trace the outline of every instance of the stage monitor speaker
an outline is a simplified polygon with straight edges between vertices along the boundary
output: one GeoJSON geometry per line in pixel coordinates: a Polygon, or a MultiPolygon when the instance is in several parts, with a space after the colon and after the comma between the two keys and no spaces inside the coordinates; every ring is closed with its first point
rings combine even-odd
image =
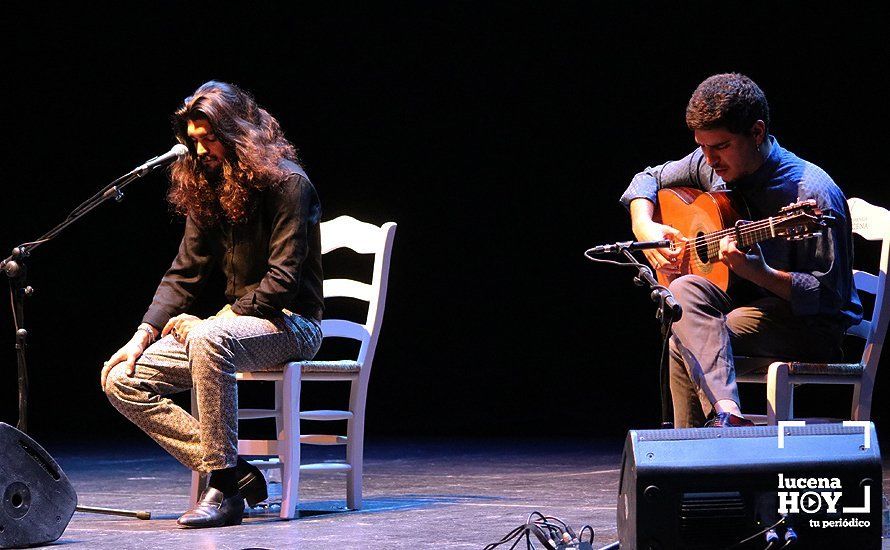
{"type": "Polygon", "coordinates": [[[629,431],[625,444],[618,496],[618,527],[620,547],[641,550],[748,548],[767,548],[771,533],[758,534],[749,543],[737,544],[785,518],[774,530],[779,541],[768,547],[776,548],[793,539],[788,548],[881,548],[882,464],[873,423],[867,428],[829,424],[784,428],[781,448],[776,427],[655,430],[629,431]]]}
{"type": "Polygon", "coordinates": [[[43,544],[57,540],[66,528],[75,510],[77,499],[75,491],[67,477],[52,457],[38,444],[28,436],[15,428],[0,422],[0,492],[2,499],[0,506],[0,548],[18,548],[43,544]]]}

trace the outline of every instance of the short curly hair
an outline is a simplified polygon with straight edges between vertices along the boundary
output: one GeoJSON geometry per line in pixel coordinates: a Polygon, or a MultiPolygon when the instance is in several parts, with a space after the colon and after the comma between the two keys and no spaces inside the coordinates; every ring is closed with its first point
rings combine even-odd
{"type": "Polygon", "coordinates": [[[689,130],[710,130],[724,127],[732,133],[740,134],[749,131],[757,120],[762,120],[768,129],[770,124],[769,115],[769,107],[764,93],[749,77],[738,73],[727,73],[710,76],[698,86],[692,95],[686,109],[686,122],[689,130]]]}

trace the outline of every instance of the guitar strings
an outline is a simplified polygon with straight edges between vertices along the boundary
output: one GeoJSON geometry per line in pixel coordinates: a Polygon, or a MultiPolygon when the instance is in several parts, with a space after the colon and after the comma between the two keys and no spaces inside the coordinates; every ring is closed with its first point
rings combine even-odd
{"type": "MultiPolygon", "coordinates": [[[[701,246],[707,246],[707,256],[708,260],[716,258],[716,254],[712,255],[714,245],[718,244],[723,237],[736,234],[738,228],[734,227],[721,230],[687,240],[685,244],[692,243],[694,248],[697,249],[701,246]]],[[[744,235],[758,232],[767,229],[771,226],[772,217],[764,220],[743,225],[738,229],[744,235]]],[[[699,268],[710,262],[704,262],[700,260],[699,254],[688,255],[695,266],[699,268]]],[[[671,248],[675,248],[672,243],[671,248]]]]}
{"type": "MultiPolygon", "coordinates": [[[[687,242],[693,242],[696,247],[704,245],[712,245],[719,242],[723,237],[736,234],[736,228],[734,227],[706,234],[692,239],[687,240],[687,242]]],[[[770,227],[770,219],[754,222],[745,225],[739,228],[742,234],[746,235],[751,233],[755,233],[770,227]]]]}
{"type": "Polygon", "coordinates": [[[672,242],[669,249],[674,250],[685,247],[691,242],[697,253],[700,246],[706,246],[706,261],[701,260],[700,253],[684,254],[683,259],[698,269],[703,268],[706,264],[710,264],[712,260],[717,258],[719,249],[715,249],[715,245],[719,245],[719,241],[724,237],[739,234],[743,237],[747,235],[755,234],[769,229],[769,237],[775,236],[773,229],[774,220],[783,218],[779,217],[769,217],[763,220],[720,230],[690,239],[678,247],[672,242]]]}

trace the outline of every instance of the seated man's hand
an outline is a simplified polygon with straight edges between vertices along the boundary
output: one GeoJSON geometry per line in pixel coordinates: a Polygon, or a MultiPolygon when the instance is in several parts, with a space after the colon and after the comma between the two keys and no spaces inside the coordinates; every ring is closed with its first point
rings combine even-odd
{"type": "Polygon", "coordinates": [[[135,362],[142,354],[148,344],[148,337],[144,331],[137,331],[133,338],[122,347],[105,362],[101,371],[100,378],[101,389],[104,391],[108,373],[116,365],[122,362],[126,365],[126,374],[132,377],[135,373],[135,362]]]}
{"type": "Polygon", "coordinates": [[[748,280],[759,284],[762,278],[768,270],[759,245],[755,244],[746,252],[738,248],[734,238],[728,236],[721,239],[718,259],[725,264],[735,273],[741,277],[748,280]]]}
{"type": "MultiPolygon", "coordinates": [[[[668,276],[679,274],[679,260],[682,249],[678,248],[673,250],[665,248],[643,250],[644,255],[649,263],[658,271],[668,276]]],[[[647,222],[633,228],[635,236],[639,241],[657,241],[666,239],[676,242],[681,242],[685,241],[680,231],[672,227],[654,222],[647,222]]]]}
{"type": "Polygon", "coordinates": [[[231,309],[231,305],[227,304],[217,313],[213,316],[207,319],[209,320],[214,319],[227,319],[239,317],[240,316],[231,309]]]}
{"type": "Polygon", "coordinates": [[[203,320],[193,315],[185,314],[180,314],[170,319],[163,329],[161,335],[164,336],[171,333],[177,341],[184,344],[189,333],[192,328],[203,321],[203,320]]]}

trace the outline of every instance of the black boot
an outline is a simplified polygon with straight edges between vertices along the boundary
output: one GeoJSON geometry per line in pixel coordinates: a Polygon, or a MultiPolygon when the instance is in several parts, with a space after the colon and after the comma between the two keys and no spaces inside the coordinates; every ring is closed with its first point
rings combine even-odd
{"type": "Polygon", "coordinates": [[[236,468],[238,483],[238,491],[251,508],[268,498],[268,494],[266,481],[262,473],[258,468],[239,458],[236,468]]]}

